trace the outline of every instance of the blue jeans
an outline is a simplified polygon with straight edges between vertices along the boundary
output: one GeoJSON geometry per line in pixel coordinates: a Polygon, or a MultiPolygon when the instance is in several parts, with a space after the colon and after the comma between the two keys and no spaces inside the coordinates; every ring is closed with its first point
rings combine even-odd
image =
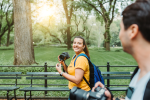
{"type": "MultiPolygon", "coordinates": [[[[72,100],[70,98],[70,94],[68,100],[72,100]]],[[[92,92],[90,91],[92,90],[88,91],[88,92],[92,92]]]]}

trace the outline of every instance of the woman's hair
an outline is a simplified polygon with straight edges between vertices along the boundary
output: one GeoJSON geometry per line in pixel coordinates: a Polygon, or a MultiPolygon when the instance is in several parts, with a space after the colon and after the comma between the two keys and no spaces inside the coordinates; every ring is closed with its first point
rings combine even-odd
{"type": "Polygon", "coordinates": [[[78,38],[79,38],[83,40],[83,45],[85,45],[85,48],[83,50],[88,57],[90,58],[89,51],[86,43],[84,38],[80,36],[77,36],[73,39],[78,38]]]}

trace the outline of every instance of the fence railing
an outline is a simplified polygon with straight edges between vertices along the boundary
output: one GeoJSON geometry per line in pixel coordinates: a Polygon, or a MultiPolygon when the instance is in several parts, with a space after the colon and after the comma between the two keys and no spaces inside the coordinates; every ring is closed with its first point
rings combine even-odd
{"type": "MultiPolygon", "coordinates": [[[[56,67],[54,66],[48,66],[46,61],[45,64],[43,66],[41,65],[35,65],[37,66],[33,65],[35,66],[25,65],[2,65],[4,66],[1,65],[0,67],[40,67],[44,67],[44,72],[48,72],[47,69],[49,67],[56,67]]],[[[110,72],[110,68],[113,67],[137,67],[137,65],[118,65],[120,66],[116,65],[110,65],[108,61],[107,64],[108,65],[97,65],[97,67],[106,67],[107,68],[107,72],[110,72]]],[[[44,86],[47,87],[48,86],[47,81],[47,79],[45,79],[44,86]]],[[[111,80],[107,79],[107,84],[108,88],[110,85],[110,81],[111,80]]],[[[13,84],[0,84],[1,85],[15,85],[13,84]]],[[[17,84],[20,85],[31,85],[29,84],[17,84]]],[[[21,76],[29,76],[27,75],[18,75],[21,76]]],[[[44,85],[42,84],[33,84],[36,85],[44,85]]],[[[45,94],[47,94],[47,91],[45,91],[45,94]]],[[[108,73],[107,76],[110,76],[108,73]]],[[[44,76],[47,77],[47,75],[44,76]]]]}

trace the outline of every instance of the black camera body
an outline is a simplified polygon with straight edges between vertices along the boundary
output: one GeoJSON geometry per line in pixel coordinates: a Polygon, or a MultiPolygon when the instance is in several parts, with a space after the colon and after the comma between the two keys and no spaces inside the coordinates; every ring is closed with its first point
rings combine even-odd
{"type": "Polygon", "coordinates": [[[59,57],[60,60],[63,61],[71,57],[69,56],[68,52],[63,52],[59,57]]]}
{"type": "Polygon", "coordinates": [[[106,100],[107,99],[105,95],[105,89],[100,87],[97,87],[95,90],[95,92],[90,92],[80,89],[76,87],[73,87],[70,92],[70,99],[73,100],[106,100]]]}

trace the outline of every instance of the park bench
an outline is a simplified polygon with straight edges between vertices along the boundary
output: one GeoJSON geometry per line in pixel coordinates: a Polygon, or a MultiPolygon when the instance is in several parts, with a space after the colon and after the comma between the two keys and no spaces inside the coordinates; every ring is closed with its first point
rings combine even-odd
{"type": "MultiPolygon", "coordinates": [[[[42,80],[52,79],[50,80],[56,79],[54,80],[59,79],[66,79],[63,77],[58,76],[59,73],[57,72],[28,72],[25,74],[30,75],[30,77],[26,77],[26,79],[30,79],[31,81],[30,87],[26,87],[22,89],[19,89],[19,91],[24,91],[24,96],[25,100],[26,100],[26,96],[26,92],[30,91],[30,97],[28,98],[27,99],[31,99],[31,91],[69,91],[68,87],[47,87],[45,84],[44,87],[32,87],[33,85],[33,80],[35,80],[39,79],[37,80],[42,79],[40,80],[44,79],[42,80]],[[51,77],[46,77],[49,76],[51,77]]],[[[62,84],[58,84],[56,85],[60,85],[62,84]]]]}
{"type": "MultiPolygon", "coordinates": [[[[63,79],[66,80],[65,78],[60,76],[58,72],[27,72],[27,75],[30,75],[26,77],[26,79],[31,80],[30,87],[26,87],[22,89],[19,89],[19,91],[24,91],[24,96],[25,100],[26,100],[26,91],[27,92],[29,92],[30,90],[30,94],[29,98],[27,98],[28,99],[32,99],[31,91],[70,91],[69,90],[67,86],[67,84],[50,84],[48,85],[55,86],[60,86],[58,87],[47,87],[47,81],[44,85],[43,83],[44,87],[32,87],[33,85],[33,80],[59,80],[63,79]],[[61,87],[61,86],[65,86],[66,87],[61,87]]],[[[110,80],[117,79],[115,80],[122,79],[130,79],[132,72],[102,72],[101,75],[102,73],[104,80],[105,78],[105,83],[106,87],[107,87],[112,91],[126,91],[127,89],[128,84],[124,85],[116,85],[110,84],[110,80]],[[106,83],[107,81],[107,85],[106,83]]]]}
{"type": "Polygon", "coordinates": [[[111,84],[110,81],[113,80],[118,80],[122,79],[120,80],[125,79],[125,80],[128,79],[130,80],[131,78],[131,74],[132,76],[133,72],[101,72],[101,73],[103,77],[105,81],[106,79],[105,84],[105,86],[109,88],[109,90],[114,91],[126,91],[128,87],[129,84],[124,85],[126,84],[121,85],[123,84],[120,85],[116,84],[111,84]],[[106,83],[107,81],[107,85],[106,83]]]}
{"type": "MultiPolygon", "coordinates": [[[[22,78],[17,76],[22,74],[22,72],[0,72],[0,76],[2,76],[0,78],[1,80],[6,79],[4,80],[9,79],[15,79],[15,85],[14,86],[10,86],[0,87],[0,91],[7,91],[7,95],[6,93],[7,97],[7,100],[8,100],[11,99],[10,100],[14,98],[16,99],[14,100],[18,100],[16,98],[16,90],[20,88],[18,87],[17,86],[17,79],[21,79],[22,78]],[[14,91],[14,96],[10,98],[9,99],[9,91],[14,91]]],[[[12,81],[8,81],[7,83],[12,83],[12,81]]],[[[11,85],[9,84],[7,84],[7,85],[11,85]]],[[[5,85],[6,85],[6,84],[5,84],[5,85]]]]}

